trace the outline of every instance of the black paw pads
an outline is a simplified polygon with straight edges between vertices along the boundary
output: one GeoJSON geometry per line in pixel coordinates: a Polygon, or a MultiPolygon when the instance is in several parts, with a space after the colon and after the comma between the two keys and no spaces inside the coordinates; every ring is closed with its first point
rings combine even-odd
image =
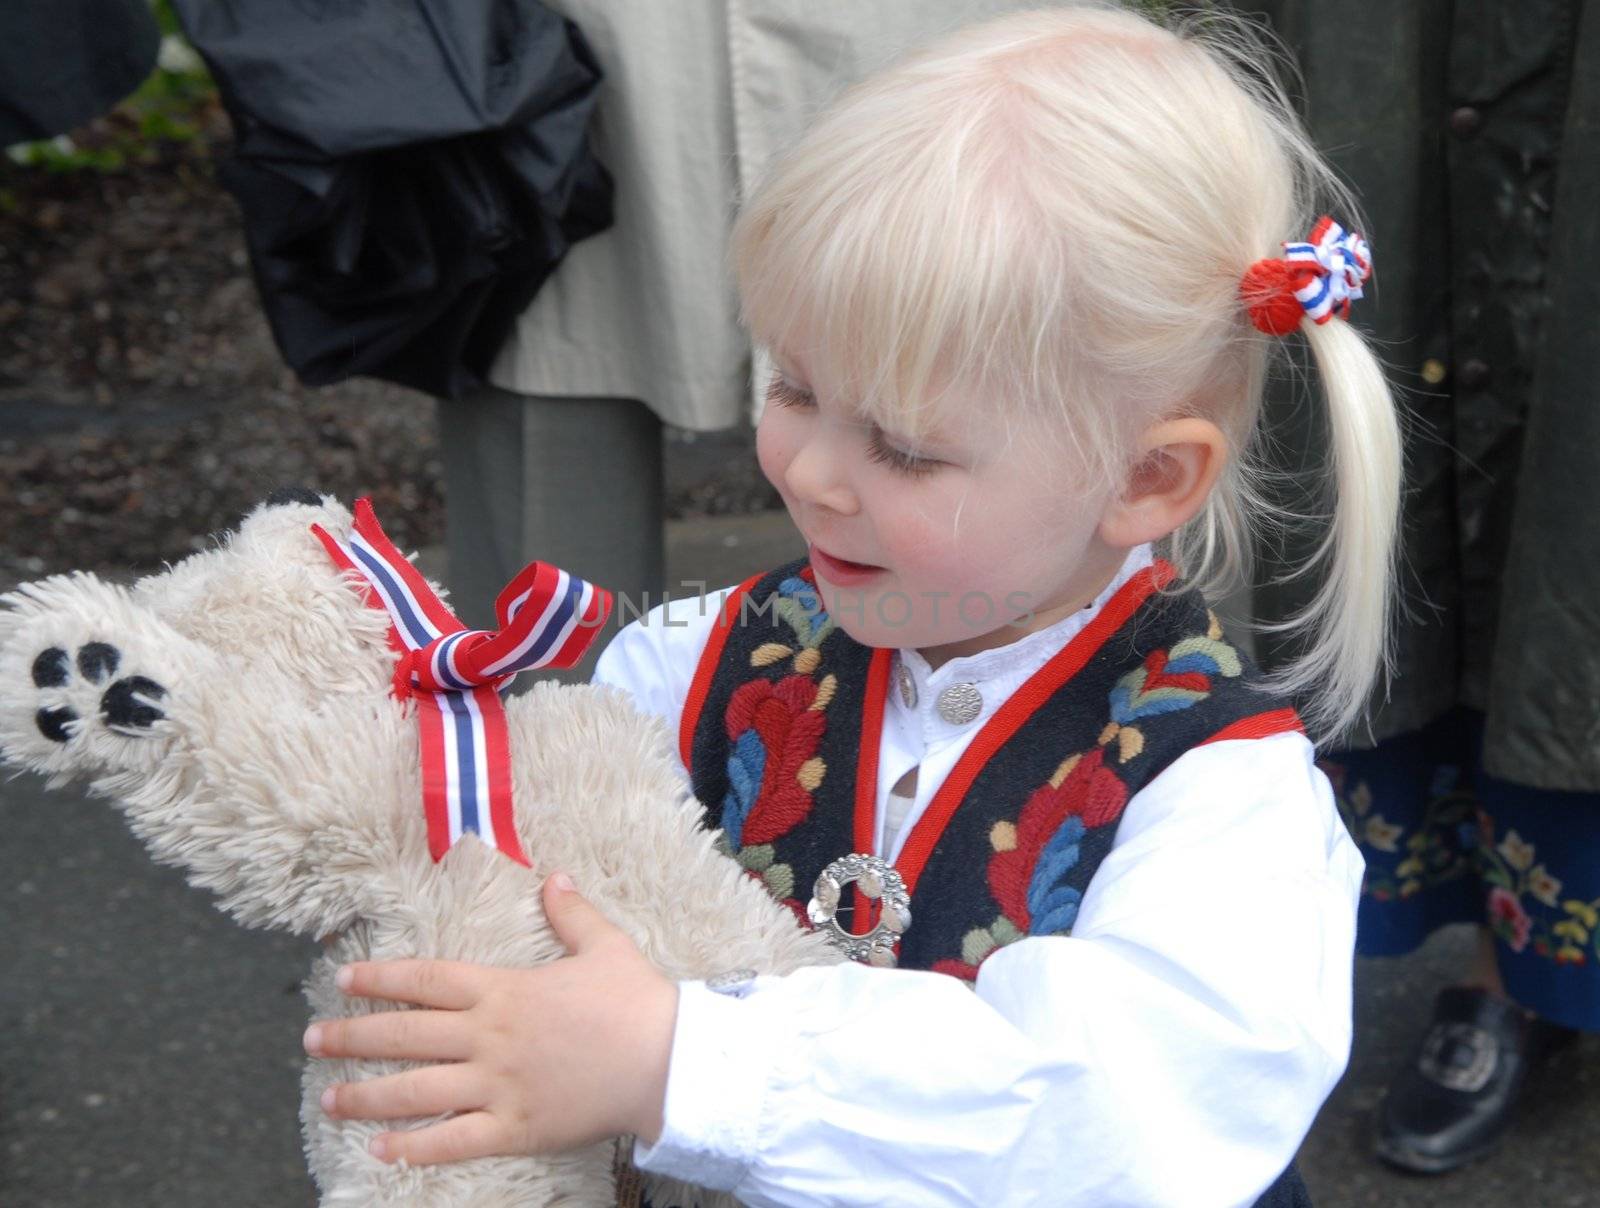
{"type": "Polygon", "coordinates": [[[119,729],[145,730],[149,728],[165,716],[162,710],[150,702],[164,698],[167,692],[161,685],[143,676],[131,676],[112,683],[101,698],[101,715],[108,726],[119,729]]]}
{"type": "Polygon", "coordinates": [[[59,743],[67,743],[72,735],[72,727],[78,720],[78,715],[73,709],[63,706],[40,708],[36,714],[36,723],[40,731],[47,739],[59,743]]]}
{"type": "Polygon", "coordinates": [[[53,688],[65,686],[70,678],[71,663],[66,651],[58,647],[51,647],[40,653],[36,658],[32,666],[32,683],[39,688],[53,688]]]}
{"type": "MultiPolygon", "coordinates": [[[[32,682],[39,689],[62,688],[68,686],[75,665],[78,674],[91,684],[99,685],[115,675],[121,660],[120,652],[110,644],[96,641],[87,643],[79,649],[74,659],[61,647],[48,648],[36,657],[31,668],[32,682]]],[[[155,703],[168,695],[164,686],[144,676],[134,675],[113,681],[100,697],[100,716],[107,726],[120,732],[146,731],[166,715],[155,703]]],[[[59,743],[70,742],[80,719],[77,711],[66,705],[40,707],[35,716],[36,726],[46,739],[59,743]]]]}
{"type": "Polygon", "coordinates": [[[78,650],[76,661],[80,675],[92,683],[99,684],[115,673],[120,662],[120,653],[115,647],[103,642],[90,642],[78,650]]]}

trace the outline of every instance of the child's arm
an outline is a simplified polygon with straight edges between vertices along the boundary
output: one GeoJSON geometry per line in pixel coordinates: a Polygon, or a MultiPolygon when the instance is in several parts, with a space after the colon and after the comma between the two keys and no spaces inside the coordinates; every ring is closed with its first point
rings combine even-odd
{"type": "Polygon", "coordinates": [[[333,1114],[383,1119],[459,1111],[451,1121],[389,1136],[388,1157],[424,1164],[492,1153],[544,1152],[629,1130],[656,1139],[634,1151],[641,1167],[725,1190],[756,1206],[916,1204],[1101,1208],[1108,1204],[1249,1205],[1288,1163],[1348,1058],[1353,924],[1362,866],[1303,738],[1286,736],[1205,746],[1186,755],[1129,802],[1115,846],[1086,892],[1073,938],[1028,938],[994,952],[980,969],[975,993],[947,975],[840,965],[757,979],[747,998],[724,998],[691,981],[672,987],[586,903],[546,897],[552,923],[575,955],[535,970],[484,969],[445,962],[363,963],[354,993],[374,994],[383,978],[398,977],[383,995],[442,1009],[331,1022],[315,1053],[444,1061],[448,1064],[337,1088],[333,1114]]]}
{"type": "Polygon", "coordinates": [[[1348,1059],[1355,910],[1362,868],[1304,738],[1285,735],[1251,742],[1224,742],[1192,751],[1133,798],[1116,842],[1086,894],[1073,937],[1028,938],[994,953],[980,969],[976,994],[950,976],[845,965],[761,979],[750,996],[735,1001],[683,983],[673,1043],[661,1139],[634,1155],[644,1168],[716,1185],[755,1205],[874,1204],[1249,1204],[1286,1167],[1348,1059]]]}
{"type": "MultiPolygon", "coordinates": [[[[660,1137],[634,1154],[645,1168],[730,1190],[756,1206],[884,1203],[1093,1206],[1111,1203],[1248,1205],[1286,1166],[1348,1058],[1354,917],[1362,866],[1303,737],[1283,736],[1205,746],[1186,755],[1129,801],[1115,844],[1084,896],[1073,938],[1027,938],[990,955],[973,990],[946,975],[841,965],[759,980],[748,997],[730,1000],[693,981],[676,986],[675,1018],[655,1043],[670,1056],[662,1115],[596,1097],[619,1080],[591,1077],[564,1058],[596,1042],[608,1055],[660,1025],[665,1009],[628,1017],[631,995],[606,995],[569,1035],[557,1035],[541,993],[579,972],[580,955],[534,971],[474,971],[527,980],[509,992],[523,1001],[510,1020],[536,1019],[550,1064],[537,1076],[500,1080],[515,1118],[545,1117],[539,1105],[558,1105],[565,1126],[587,1136],[639,1114],[662,1124],[660,1137]]],[[[708,620],[694,619],[685,630],[630,626],[602,656],[595,681],[618,683],[675,724],[708,620]]],[[[632,958],[618,946],[586,966],[601,982],[626,974],[632,958]]],[[[404,1116],[413,1083],[386,1107],[339,1114],[404,1116]]],[[[531,1043],[501,1039],[488,1052],[532,1053],[531,1043]]],[[[387,1055],[448,1059],[410,1046],[387,1055]]],[[[637,1056],[640,1079],[663,1054],[637,1056]]],[[[551,1138],[531,1134],[525,1149],[550,1149],[551,1138]]],[[[403,1135],[408,1147],[448,1126],[403,1135]]],[[[434,1162],[468,1155],[460,1151],[411,1158],[434,1162]]]]}
{"type": "Polygon", "coordinates": [[[680,719],[697,664],[719,617],[725,598],[735,587],[731,585],[707,593],[664,601],[624,627],[602,648],[590,682],[625,689],[641,711],[663,717],[676,743],[680,719]]]}

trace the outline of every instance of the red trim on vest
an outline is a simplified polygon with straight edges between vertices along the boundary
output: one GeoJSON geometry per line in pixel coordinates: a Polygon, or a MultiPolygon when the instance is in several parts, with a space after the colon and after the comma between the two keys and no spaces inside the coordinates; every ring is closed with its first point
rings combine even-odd
{"type": "MultiPolygon", "coordinates": [[[[874,652],[869,666],[864,693],[861,735],[855,781],[854,851],[866,853],[873,850],[876,796],[882,727],[889,685],[892,649],[879,647],[874,652]]],[[[851,916],[854,934],[867,934],[877,923],[878,902],[868,902],[858,885],[853,885],[854,905],[851,916]]]]}
{"type": "Polygon", "coordinates": [[[767,572],[760,572],[744,581],[727,595],[720,615],[702,652],[686,698],[680,722],[680,757],[685,770],[691,774],[692,741],[715,671],[732,630],[731,619],[744,597],[767,572]]]}
{"type": "MultiPolygon", "coordinates": [[[[1160,560],[1133,576],[1074,638],[1033,675],[998,709],[962,754],[911,833],[897,863],[909,894],[913,890],[940,837],[985,763],[1011,738],[1027,719],[1090,661],[1103,645],[1139,610],[1149,597],[1177,577],[1174,566],[1160,560]]],[[[860,812],[862,798],[858,791],[855,833],[871,835],[872,820],[870,807],[864,828],[860,812]]]]}
{"type": "Polygon", "coordinates": [[[1232,723],[1198,745],[1204,745],[1224,741],[1246,739],[1257,739],[1290,732],[1305,733],[1304,725],[1294,708],[1285,708],[1240,719],[1232,723]]]}
{"type": "Polygon", "coordinates": [[[854,840],[856,851],[867,852],[873,850],[877,775],[881,742],[868,742],[868,736],[880,737],[887,698],[892,651],[884,647],[874,651],[868,670],[863,704],[862,731],[855,785],[854,840]]]}

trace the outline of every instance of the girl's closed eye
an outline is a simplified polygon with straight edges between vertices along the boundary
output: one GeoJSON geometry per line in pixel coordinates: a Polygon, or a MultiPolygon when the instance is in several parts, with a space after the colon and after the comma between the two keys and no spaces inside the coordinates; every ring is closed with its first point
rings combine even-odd
{"type": "MultiPolygon", "coordinates": [[[[871,460],[888,465],[896,471],[916,477],[928,474],[945,464],[939,460],[919,456],[901,449],[889,443],[882,429],[873,423],[870,427],[868,455],[871,460]]],[[[816,404],[813,393],[794,384],[780,373],[773,376],[768,389],[768,400],[786,407],[805,408],[816,404]]]]}
{"type": "Polygon", "coordinates": [[[874,424],[869,440],[868,455],[873,461],[888,465],[899,472],[914,476],[928,475],[945,463],[936,460],[920,457],[902,450],[888,443],[883,431],[874,424]]]}
{"type": "Polygon", "coordinates": [[[770,380],[767,393],[768,400],[789,407],[804,407],[809,406],[815,401],[811,391],[803,389],[789,381],[780,373],[775,373],[770,380]]]}

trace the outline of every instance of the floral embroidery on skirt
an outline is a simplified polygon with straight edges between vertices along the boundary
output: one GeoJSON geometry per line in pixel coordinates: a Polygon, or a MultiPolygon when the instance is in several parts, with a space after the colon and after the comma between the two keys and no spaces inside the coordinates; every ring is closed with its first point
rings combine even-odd
{"type": "Polygon", "coordinates": [[[1480,766],[1482,715],[1462,709],[1419,730],[1390,738],[1371,750],[1337,753],[1322,760],[1344,819],[1367,861],[1356,946],[1363,956],[1397,956],[1417,948],[1437,927],[1464,921],[1488,926],[1495,936],[1501,972],[1511,998],[1552,1022],[1600,1032],[1600,794],[1556,792],[1517,785],[1488,776],[1480,766]]]}

